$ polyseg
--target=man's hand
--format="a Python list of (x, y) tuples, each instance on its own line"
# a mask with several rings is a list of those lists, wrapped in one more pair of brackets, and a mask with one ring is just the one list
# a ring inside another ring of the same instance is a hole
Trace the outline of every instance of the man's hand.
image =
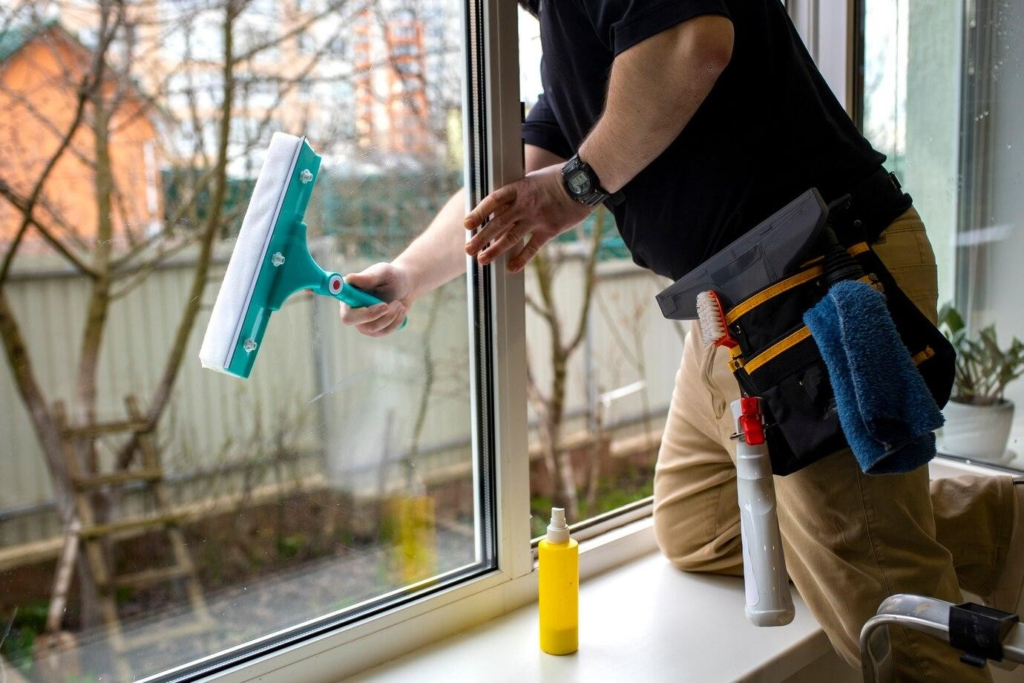
[(380, 337), (388, 335), (400, 327), (412, 303), (411, 296), (412, 288), (411, 277), (405, 269), (398, 265), (390, 263), (377, 263), (361, 272), (344, 276), (345, 283), (375, 296), (385, 302), (367, 307), (353, 308), (340, 301), (340, 317), (343, 324), (353, 326), (362, 334), (373, 337)]
[(490, 216), (490, 222), (466, 243), (466, 253), (477, 258), (480, 265), (487, 265), (528, 237), (529, 241), (508, 262), (507, 267), (510, 272), (518, 272), (531, 260), (545, 243), (582, 222), (593, 209), (572, 199), (562, 185), (561, 164), (555, 164), (529, 174), (522, 179), (505, 186), (491, 193), (465, 218), (464, 225), (469, 230), (477, 229)]

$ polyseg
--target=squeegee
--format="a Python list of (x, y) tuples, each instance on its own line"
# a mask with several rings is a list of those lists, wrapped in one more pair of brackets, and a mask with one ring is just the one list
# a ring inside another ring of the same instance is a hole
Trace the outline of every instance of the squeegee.
[(379, 304), (382, 300), (345, 283), (341, 273), (326, 271), (318, 265), (309, 253), (304, 215), (322, 161), (304, 138), (275, 132), (258, 177), (215, 303), (199, 354), (202, 367), (243, 378), (249, 377), (272, 313), (278, 310), (291, 295), (303, 290), (337, 299), (354, 308)]

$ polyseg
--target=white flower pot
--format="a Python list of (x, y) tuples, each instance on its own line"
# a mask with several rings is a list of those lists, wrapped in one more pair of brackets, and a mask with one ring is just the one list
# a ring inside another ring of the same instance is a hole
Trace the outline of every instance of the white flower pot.
[(1011, 401), (1005, 400), (998, 404), (987, 406), (979, 406), (950, 400), (942, 411), (946, 421), (941, 434), (940, 447), (943, 452), (953, 455), (984, 460), (998, 460), (1002, 458), (1006, 450), (1013, 421), (1014, 405)]

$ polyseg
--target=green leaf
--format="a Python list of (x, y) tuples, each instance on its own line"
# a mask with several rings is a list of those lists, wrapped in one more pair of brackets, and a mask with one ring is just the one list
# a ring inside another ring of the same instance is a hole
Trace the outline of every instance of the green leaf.
[(940, 325), (946, 328), (943, 333), (950, 341), (957, 353), (955, 376), (957, 399), (978, 405), (998, 403), (1003, 398), (1007, 385), (1024, 375), (1024, 343), (1015, 337), (1005, 350), (999, 346), (995, 325), (990, 325), (980, 330), (972, 337), (965, 325), (962, 316), (949, 304), (945, 304), (940, 314)]
[(942, 306), (939, 313), (938, 320), (938, 325), (940, 328), (944, 327), (948, 328), (949, 332), (954, 335), (962, 330), (964, 330), (966, 326), (962, 317), (950, 301)]

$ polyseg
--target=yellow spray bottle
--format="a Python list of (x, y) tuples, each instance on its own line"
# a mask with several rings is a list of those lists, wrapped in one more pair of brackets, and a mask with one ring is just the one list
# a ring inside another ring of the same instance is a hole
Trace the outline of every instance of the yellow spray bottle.
[(539, 608), (540, 642), (541, 649), (548, 654), (563, 655), (575, 652), (578, 648), (578, 542), (570, 538), (563, 508), (553, 508), (551, 520), (546, 537), (540, 541), (538, 550), (539, 570)]

